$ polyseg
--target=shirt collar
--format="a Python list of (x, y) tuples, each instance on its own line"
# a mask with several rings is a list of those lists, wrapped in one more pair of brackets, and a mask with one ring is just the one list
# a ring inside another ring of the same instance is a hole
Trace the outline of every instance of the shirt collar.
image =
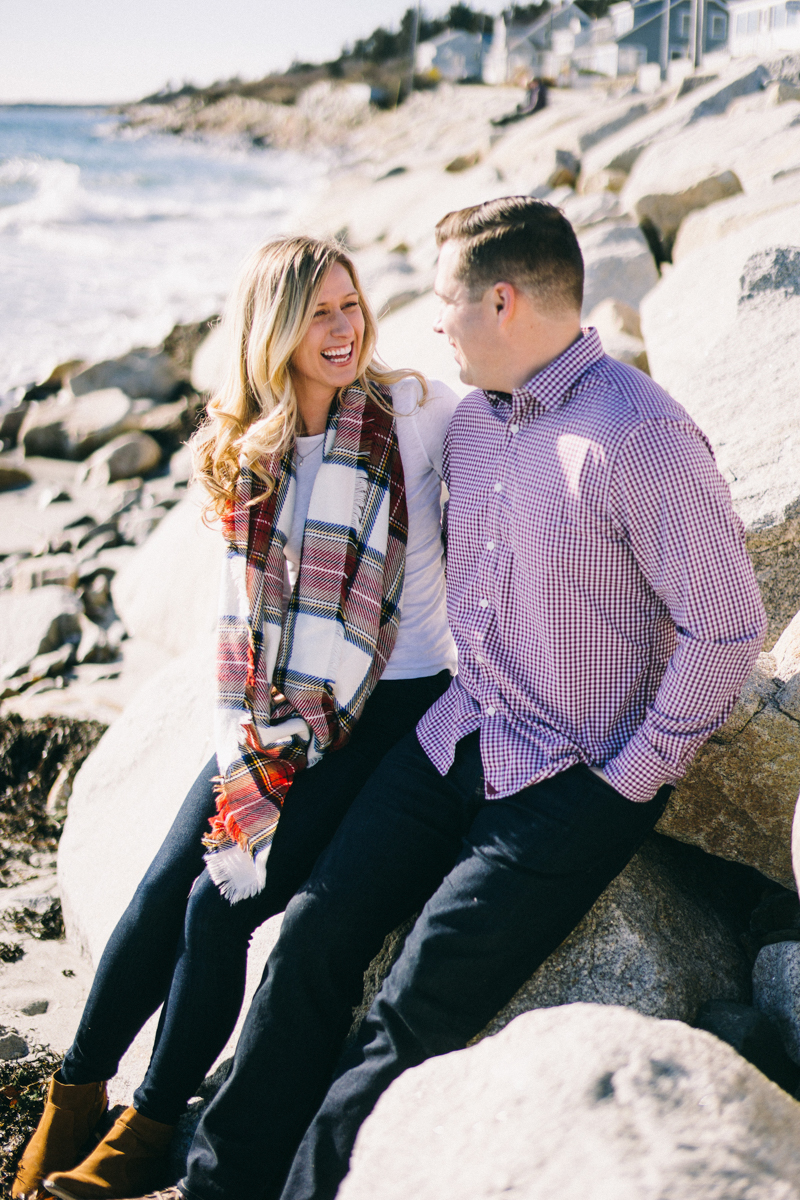
[(558, 406), (586, 371), (605, 356), (598, 332), (593, 326), (582, 329), (579, 337), (560, 355), (509, 396), (496, 393), (489, 393), (490, 397), (496, 396), (510, 402), (515, 415), (519, 416), (527, 412), (534, 416)]

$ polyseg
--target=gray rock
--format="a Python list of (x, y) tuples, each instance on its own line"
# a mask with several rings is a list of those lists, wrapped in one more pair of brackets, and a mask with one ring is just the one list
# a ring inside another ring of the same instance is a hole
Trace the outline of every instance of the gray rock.
[(161, 460), (161, 450), (157, 441), (148, 434), (140, 432), (128, 432), (118, 436), (92, 454), (84, 465), (85, 472), (83, 480), (90, 486), (100, 487), (120, 480), (130, 479), (146, 475), (157, 467)]
[(800, 204), (797, 178), (787, 178), (761, 188), (722, 200), (704, 209), (690, 213), (681, 224), (673, 249), (673, 262), (677, 263), (695, 251), (720, 238), (736, 233), (771, 213), (796, 207)]
[(0, 412), (0, 441), (8, 448), (16, 446), (20, 428), (30, 405), (30, 401), (24, 401)]
[(718, 115), (724, 112), (736, 98), (761, 91), (770, 79), (770, 71), (764, 64), (760, 64), (738, 78), (714, 91), (697, 104), (691, 113), (690, 122), (697, 122), (705, 117)]
[(750, 1006), (724, 1001), (711, 1001), (702, 1006), (694, 1026), (713, 1034), (730, 1045), (749, 1062), (755, 1066), (767, 1077), (792, 1095), (800, 1081), (800, 1071), (787, 1054), (775, 1023), (769, 1017)]
[(25, 450), (26, 457), (41, 456), (53, 458), (82, 459), (123, 431), (131, 409), (131, 400), (118, 388), (106, 388), (76, 397), (63, 393), (32, 406), (26, 416), (20, 431), (19, 439)]
[(21, 1008), (20, 1011), (23, 1015), (32, 1016), (42, 1015), (48, 1011), (49, 1005), (49, 1001), (45, 999), (41, 999), (32, 1001)]
[(469, 1200), (514, 1197), (568, 1200), (756, 1200), (795, 1200), (800, 1184), (800, 1106), (717, 1038), (674, 1021), (657, 1021), (622, 1008), (573, 1004), (522, 1015), (499, 1034), (469, 1049), (434, 1058), (404, 1073), (382, 1096), (358, 1136), (349, 1171), (338, 1192), (338, 1200)]
[[(479, 1036), (496, 1033), (520, 1014), (530, 1010), (580, 1002), (629, 1007), (649, 1016), (692, 1021), (703, 1002), (714, 998), (746, 1003), (750, 993), (749, 963), (727, 918), (709, 899), (694, 875), (695, 863), (677, 845), (657, 836), (648, 840), (623, 872), (613, 881), (579, 925), (531, 977)], [(378, 989), (401, 951), (413, 919), (388, 936), (383, 948), (366, 973), (363, 1003), (356, 1011), (349, 1037), (351, 1042)]]
[(705, 208), (714, 203), (742, 192), (742, 185), (734, 171), (725, 171), (718, 174), (707, 177), (683, 191), (672, 193), (645, 194), (636, 201), (634, 210), (640, 225), (653, 239), (657, 239), (660, 257), (670, 262), (676, 236), (682, 221), (691, 212)]
[[(669, 141), (673, 136), (686, 138), (686, 132), (701, 131), (700, 137), (719, 140), (723, 129), (728, 132), (726, 123), (701, 120), (704, 113), (721, 114), (738, 96), (760, 91), (770, 72), (759, 66), (755, 71), (750, 63), (734, 61), (723, 78), (712, 81), (671, 103), (665, 103), (582, 152), (582, 169), (587, 176), (604, 168), (619, 169), (631, 173), (642, 154), (652, 145)], [(693, 154), (696, 163), (708, 163), (708, 154)], [(674, 172), (669, 191), (687, 187), (688, 183), (681, 182), (675, 187)], [(737, 123), (730, 122), (730, 135), (735, 136)], [(663, 190), (647, 186), (644, 192)], [(726, 162), (721, 169), (732, 168), (732, 164)], [(740, 146), (747, 139), (739, 137)]]
[(585, 279), (583, 312), (588, 315), (602, 300), (611, 299), (620, 301), (637, 310), (644, 297), (658, 283), (658, 274), (650, 248), (641, 230), (629, 222), (614, 222), (608, 221), (584, 230), (578, 236), (585, 263)]
[(800, 204), (767, 216), (682, 258), (642, 303), (642, 326), (652, 376), (683, 404), (710, 438), (721, 471), (730, 484), (734, 505), (745, 524), (747, 540), (770, 621), (765, 647), (769, 649), (800, 607), (800, 480), (796, 468), (797, 415), (800, 387), (797, 364), (800, 353), (800, 295), (795, 293), (800, 242), (800, 209)]
[(9, 679), (21, 672), (39, 655), (49, 654), (70, 640), (79, 641), (81, 604), (75, 592), (63, 587), (51, 586), (37, 589), (29, 593), (0, 592), (0, 679)]
[(199, 393), (210, 393), (220, 386), (224, 377), (227, 360), (227, 349), (224, 331), (221, 325), (216, 325), (210, 331), (197, 348), (192, 359), (191, 376), (192, 387)]
[(800, 248), (793, 246), (777, 246), (758, 251), (749, 257), (745, 263), (740, 281), (740, 291), (738, 301), (740, 308), (768, 293), (776, 293), (783, 299), (800, 295)]
[(143, 412), (129, 419), (128, 424), (132, 430), (153, 435), (171, 444), (176, 444), (191, 431), (191, 421), (188, 404), (184, 397), (173, 402), (154, 405)]
[(800, 1065), (800, 941), (783, 941), (764, 946), (759, 952), (753, 970), (753, 1001), (756, 1008), (774, 1021), (780, 1032), (787, 1052), (794, 1062)]
[(580, 169), (580, 161), (571, 150), (557, 149), (555, 153), (555, 161), (553, 169), (547, 181), (547, 186), (551, 188), (558, 188), (564, 186), (574, 188)]
[(23, 1038), (14, 1032), (10, 1032), (0, 1037), (0, 1059), (5, 1061), (14, 1060), (25, 1057), (29, 1054), (29, 1047)]
[[(182, 658), (171, 660), (141, 688), (83, 764), (73, 781), (67, 820), (59, 847), (58, 862), (59, 886), (68, 938), (83, 949), (96, 965), (107, 939), (163, 839), (194, 778), (213, 752), (212, 733), (215, 651), (212, 638), (204, 646)], [(108, 847), (124, 847), (124, 854), (108, 854)], [(180, 739), (180, 752), (175, 754), (176, 736)]]
[(675, 846), (662, 839), (650, 839), (601, 897), (579, 925), (487, 1027), (488, 1034), (496, 1032), (516, 1016), (531, 1009), (584, 1001), (594, 1003), (623, 1005), (649, 1016), (692, 1021), (703, 1002), (711, 998), (744, 1002), (749, 999), (748, 961), (725, 917), (710, 903), (692, 876), (692, 867)]
[(0, 464), (0, 491), (6, 491), (15, 488), (26, 486), (32, 482), (31, 476), (28, 472), (21, 468), (4, 464)]
[(223, 542), (219, 532), (207, 528), (202, 522), (196, 496), (187, 497), (169, 513), (142, 547), (129, 558), (112, 582), (112, 593), (116, 610), (128, 632), (157, 644), (171, 655), (179, 654), (199, 644), (213, 644), (215, 637), (219, 580), (223, 554)]
[(155, 400), (166, 400), (171, 398), (176, 386), (186, 377), (169, 354), (149, 348), (139, 348), (117, 359), (100, 362), (73, 376), (69, 384), (77, 397), (102, 389), (118, 388), (131, 398), (149, 397)]
[(795, 647), (782, 637), (772, 655), (762, 654), (726, 725), (715, 734), (697, 754), (658, 825), (659, 831), (679, 840), (698, 845), (709, 853), (753, 866), (763, 874), (786, 887), (794, 886), (790, 852), (792, 823), (800, 782), (800, 663), (795, 656)]
[(15, 566), (12, 575), (12, 590), (19, 592), (26, 592), (45, 586), (60, 585), (74, 589), (78, 582), (78, 563), (73, 555), (65, 554), (45, 555), (24, 559)]
[(586, 151), (662, 107), (665, 102), (665, 97), (660, 96), (655, 98), (646, 100), (638, 99), (632, 104), (610, 120), (605, 118), (598, 124), (580, 134), (578, 140), (578, 146), (581, 151)]
[(790, 106), (763, 111), (737, 112), (715, 120), (689, 120), (666, 131), (651, 141), (637, 158), (620, 198), (622, 209), (648, 222), (663, 244), (663, 252), (669, 257), (670, 248), (682, 220), (694, 211), (708, 207), (738, 193), (756, 194), (770, 185), (774, 175), (790, 161), (796, 161), (800, 146), (800, 130), (793, 125), (794, 113)]
[(183, 445), (170, 457), (169, 469), (170, 475), (176, 483), (184, 483), (188, 484), (192, 477), (193, 468), (192, 463), (192, 453), (189, 445)]
[(585, 323), (596, 328), (600, 336), (605, 352), (612, 357), (647, 372), (648, 364), (645, 346), (642, 338), (638, 313), (628, 305), (614, 299), (606, 299), (595, 307), (586, 319)]

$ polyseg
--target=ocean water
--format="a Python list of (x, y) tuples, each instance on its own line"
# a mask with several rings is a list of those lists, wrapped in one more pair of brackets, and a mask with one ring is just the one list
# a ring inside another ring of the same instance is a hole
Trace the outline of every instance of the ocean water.
[(98, 359), (123, 353), (133, 346), (157, 344), (176, 322), (200, 320), (219, 310), (242, 258), (256, 243), (285, 228), (293, 208), (310, 188), (321, 185), (326, 164), (298, 154), (184, 140), (167, 135), (134, 136), (120, 131), (118, 118), (101, 109), (0, 106), (0, 396), (16, 386), (43, 379), (57, 362), (74, 357)]

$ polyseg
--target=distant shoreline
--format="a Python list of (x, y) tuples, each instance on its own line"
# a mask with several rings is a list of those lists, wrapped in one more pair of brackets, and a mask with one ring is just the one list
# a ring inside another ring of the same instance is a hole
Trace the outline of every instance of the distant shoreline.
[(0, 102), (0, 109), (15, 109), (74, 110), (88, 111), (101, 109), (106, 110), (118, 110), (125, 102), (103, 103), (63, 103), (23, 101), (25, 102)]

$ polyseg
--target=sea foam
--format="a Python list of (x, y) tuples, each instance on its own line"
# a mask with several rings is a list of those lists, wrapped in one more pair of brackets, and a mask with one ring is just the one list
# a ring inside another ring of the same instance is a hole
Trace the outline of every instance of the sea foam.
[(58, 360), (75, 357), (96, 359), (123, 352), (133, 345), (157, 344), (176, 322), (201, 319), (220, 309), (241, 258), (257, 243), (286, 227), (298, 199), (323, 178), (324, 164), (299, 155), (234, 145), (216, 146), (156, 135), (134, 138), (116, 137), (115, 123), (96, 110), (31, 108), (0, 108), (0, 392), (42, 378)]

